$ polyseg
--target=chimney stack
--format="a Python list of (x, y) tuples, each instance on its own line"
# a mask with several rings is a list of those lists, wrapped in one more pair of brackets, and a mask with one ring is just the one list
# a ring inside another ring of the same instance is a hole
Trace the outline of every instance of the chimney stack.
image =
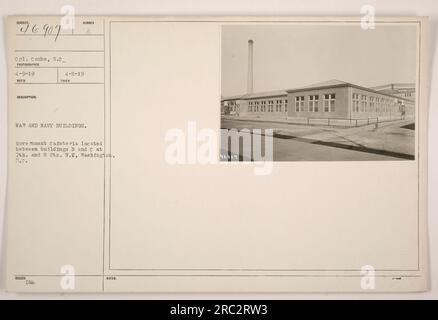
[(253, 40), (249, 39), (251, 40), (248, 40), (248, 69), (247, 88), (247, 93), (249, 94), (253, 93)]

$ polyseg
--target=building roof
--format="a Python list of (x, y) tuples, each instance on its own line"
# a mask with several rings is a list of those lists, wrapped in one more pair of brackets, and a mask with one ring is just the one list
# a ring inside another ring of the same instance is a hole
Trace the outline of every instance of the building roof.
[(371, 89), (379, 91), (382, 90), (389, 90), (408, 89), (415, 89), (415, 83), (390, 83), (388, 84), (381, 85), (379, 86), (371, 87)]
[(233, 96), (221, 97), (221, 101), (237, 100), (241, 99), (244, 95), (235, 95)]
[(335, 79), (331, 79), (331, 80), (320, 82), (305, 86), (287, 90), (287, 92), (296, 91), (307, 90), (312, 89), (316, 89), (328, 87), (345, 86), (350, 85), (349, 83)]
[(224, 97), (221, 99), (222, 101), (237, 100), (245, 100), (261, 98), (278, 97), (287, 95), (287, 92), (284, 90), (277, 90), (275, 91), (271, 91), (254, 93), (250, 94), (239, 95)]
[(393, 98), (400, 99), (408, 101), (413, 102), (413, 100), (402, 97), (396, 96), (390, 93), (388, 93), (382, 92), (372, 88), (365, 87), (342, 81), (336, 79), (332, 79), (332, 80), (317, 83), (306, 86), (293, 89), (285, 90), (289, 93), (297, 92), (302, 91), (323, 89), (341, 87), (351, 87), (371, 92), (378, 94), (382, 94)]
[[(387, 88), (387, 86), (394, 85), (413, 85), (411, 84), (391, 84), (383, 86), (375, 87), (370, 88), (357, 85), (343, 81), (335, 79), (331, 79), (331, 80), (320, 82), (305, 86), (292, 89), (284, 90), (280, 90), (257, 93), (239, 95), (221, 98), (222, 101), (235, 100), (245, 100), (261, 98), (276, 97), (285, 96), (289, 93), (297, 92), (302, 91), (322, 89), (340, 87), (352, 87), (371, 92), (378, 94), (383, 94), (390, 97), (400, 99), (406, 100), (412, 102), (413, 100), (402, 97), (400, 97), (387, 93), (379, 91)], [(380, 87), (382, 89), (375, 89)]]
[(247, 94), (243, 96), (243, 99), (265, 98), (269, 97), (282, 96), (286, 96), (287, 94), (288, 93), (284, 90), (277, 90), (275, 91), (262, 92), (258, 93)]
[(335, 79), (331, 79), (331, 80), (320, 82), (305, 86), (286, 90), (289, 93), (307, 90), (313, 90), (330, 88), (339, 87), (353, 86), (369, 90), (369, 88), (362, 87), (343, 81)]

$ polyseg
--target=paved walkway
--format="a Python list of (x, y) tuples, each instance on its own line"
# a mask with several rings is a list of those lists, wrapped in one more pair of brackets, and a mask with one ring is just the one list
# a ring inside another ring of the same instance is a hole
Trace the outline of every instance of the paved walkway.
[(224, 120), (250, 122), (274, 123), (279, 124), (305, 125), (306, 126), (329, 127), (337, 127), (341, 128), (358, 127), (364, 126), (378, 122), (381, 123), (392, 122), (399, 120), (400, 119), (395, 119), (388, 116), (384, 117), (379, 117), (377, 121), (377, 117), (372, 117), (368, 119), (346, 119), (341, 119), (333, 118), (329, 120), (322, 118), (291, 117), (281, 116), (273, 116), (265, 118), (260, 118), (260, 116), (251, 116), (247, 115), (239, 116), (222, 115), (220, 119)]
[[(402, 120), (379, 123), (377, 128), (375, 124), (361, 127), (348, 128), (295, 125), (284, 122), (222, 119), (221, 127), (231, 129), (274, 129), (274, 158), (288, 160), (326, 160), (327, 156), (332, 160), (377, 160), (373, 155), (379, 155), (378, 159), (414, 159), (415, 141), (415, 130), (412, 129), (413, 120)], [(348, 154), (344, 152), (340, 153), (340, 149), (350, 151)], [(305, 145), (296, 145), (297, 141)], [(322, 148), (313, 148), (317, 145)], [(350, 155), (351, 152), (359, 154)], [(278, 139), (285, 141), (276, 141)]]

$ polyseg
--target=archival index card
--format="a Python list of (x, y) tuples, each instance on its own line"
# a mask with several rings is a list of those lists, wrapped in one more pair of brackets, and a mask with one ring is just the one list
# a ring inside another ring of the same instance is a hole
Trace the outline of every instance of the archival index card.
[(302, 18), (244, 17), (172, 18), (91, 16), (76, 17), (13, 16), (8, 18), (9, 147), (7, 217), (7, 289), (16, 292), (397, 292), (428, 290), (426, 230), (427, 116), (427, 17), (376, 18), (373, 28), (364, 28), (359, 18)]

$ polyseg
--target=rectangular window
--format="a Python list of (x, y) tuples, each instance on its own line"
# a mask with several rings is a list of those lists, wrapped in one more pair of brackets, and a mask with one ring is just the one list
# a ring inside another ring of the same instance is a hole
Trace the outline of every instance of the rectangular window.
[(318, 112), (318, 104), (319, 96), (317, 95), (311, 95), (309, 96), (308, 107), (308, 111), (311, 112)]
[(324, 97), (324, 112), (335, 112), (335, 94), (325, 94)]
[(276, 103), (276, 112), (281, 112), (282, 108), (282, 100), (277, 100)]
[(375, 106), (374, 101), (374, 97), (370, 96), (370, 105), (369, 110), (370, 112), (374, 112), (374, 108)]
[(285, 112), (288, 112), (288, 102), (287, 98), (284, 102), (285, 108)]
[(366, 112), (367, 104), (367, 96), (365, 95), (361, 95), (361, 112)]
[(354, 92), (352, 96), (353, 98), (353, 112), (359, 112), (359, 94), (355, 93)]
[(295, 97), (295, 111), (298, 112), (304, 111), (304, 96), (299, 96)]
[(269, 100), (268, 105), (268, 110), (269, 112), (273, 112), (273, 100)]

